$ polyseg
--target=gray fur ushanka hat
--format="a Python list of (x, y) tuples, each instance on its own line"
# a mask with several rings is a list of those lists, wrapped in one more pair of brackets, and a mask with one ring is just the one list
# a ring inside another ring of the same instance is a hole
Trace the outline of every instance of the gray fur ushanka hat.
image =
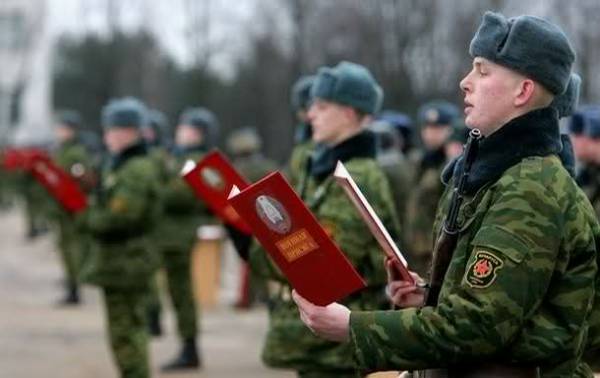
[(486, 11), (482, 22), (470, 44), (470, 54), (474, 57), (482, 57), (519, 72), (535, 80), (540, 83), (555, 95), (563, 93), (566, 89), (570, 78), (571, 70), (575, 57), (575, 53), (567, 37), (559, 27), (541, 18), (525, 15), (508, 19), (500, 14)]

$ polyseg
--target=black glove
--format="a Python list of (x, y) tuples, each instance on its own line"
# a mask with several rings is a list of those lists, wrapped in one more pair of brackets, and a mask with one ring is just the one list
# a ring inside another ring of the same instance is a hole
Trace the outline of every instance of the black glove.
[(233, 243), (237, 253), (241, 259), (247, 262), (249, 258), (249, 251), (252, 239), (252, 236), (244, 233), (240, 231), (232, 225), (226, 223), (225, 228), (229, 236)]

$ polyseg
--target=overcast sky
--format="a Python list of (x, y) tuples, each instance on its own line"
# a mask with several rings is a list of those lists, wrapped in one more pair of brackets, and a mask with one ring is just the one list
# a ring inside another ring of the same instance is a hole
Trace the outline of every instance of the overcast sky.
[[(273, 7), (282, 9), (281, 3), (276, 0), (209, 0), (211, 17), (210, 28), (210, 38), (215, 47), (211, 60), (211, 67), (225, 76), (231, 75), (234, 61), (247, 52), (249, 34), (261, 32), (260, 26), (256, 21), (256, 10), (259, 3), (261, 7)], [(186, 40), (187, 20), (185, 6), (186, 0), (120, 0), (122, 8), (120, 23), (125, 30), (135, 30), (142, 24), (149, 25), (161, 43), (181, 64), (190, 63), (191, 55)], [(65, 33), (80, 35), (88, 31), (104, 33), (107, 29), (106, 6), (107, 0), (47, 0), (49, 5), (50, 24), (53, 35), (58, 36)], [(200, 0), (194, 0), (201, 7), (206, 3)]]

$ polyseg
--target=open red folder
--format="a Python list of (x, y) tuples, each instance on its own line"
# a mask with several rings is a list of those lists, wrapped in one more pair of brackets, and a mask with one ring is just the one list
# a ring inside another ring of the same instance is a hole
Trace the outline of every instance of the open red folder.
[(334, 175), (335, 180), (343, 189), (359, 213), (373, 235), (385, 253), (395, 264), (403, 280), (407, 281), (413, 284), (415, 283), (407, 267), (407, 261), (391, 237), (389, 233), (351, 176), (342, 162), (338, 161)]
[(304, 297), (316, 305), (325, 306), (367, 286), (364, 281), (338, 247), (330, 238), (314, 216), (279, 172), (274, 172), (241, 192), (235, 187), (230, 196), (229, 201), (250, 227), (253, 233), (294, 288)]
[(229, 203), (227, 199), (233, 186), (243, 189), (249, 186), (247, 182), (236, 170), (233, 166), (217, 149), (205, 155), (198, 163), (191, 161), (186, 162), (181, 172), (181, 175), (194, 191), (197, 196), (204, 201), (209, 208), (224, 222), (233, 226), (240, 231), (248, 235), (252, 234), (249, 227)]
[(65, 210), (71, 213), (76, 213), (84, 210), (87, 206), (87, 199), (85, 194), (81, 189), (77, 181), (61, 168), (48, 158), (39, 156), (32, 159), (30, 166), (30, 171), (33, 176), (50, 194)]

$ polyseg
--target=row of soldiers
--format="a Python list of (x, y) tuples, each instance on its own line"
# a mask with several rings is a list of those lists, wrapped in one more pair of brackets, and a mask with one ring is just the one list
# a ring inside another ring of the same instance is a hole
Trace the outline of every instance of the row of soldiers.
[[(408, 287), (395, 279), (390, 264), (384, 264), (379, 246), (332, 177), (336, 162), (342, 161), (406, 256), (416, 279), (426, 281), (434, 244), (433, 230), (439, 229), (452, 194), (452, 182), (461, 170), (462, 146), (468, 133), (456, 107), (444, 101), (428, 102), (419, 112), (421, 149), (413, 148), (410, 119), (398, 112), (380, 112), (384, 93), (368, 68), (349, 62), (319, 69), (316, 75), (301, 78), (292, 89), (292, 103), (297, 119), (296, 142), (287, 167), (288, 178), (299, 195), (369, 285), (338, 304), (319, 309), (299, 297), (259, 244), (229, 229), (237, 250), (257, 279), (267, 281), (270, 322), (261, 357), (268, 366), (296, 370), (300, 377), (356, 377), (358, 360), (361, 370), (425, 368), (452, 365), (463, 368), (469, 355), (480, 359), (471, 365), (486, 365), (485, 358), (511, 365), (498, 367), (499, 371), (520, 374), (532, 365), (541, 376), (587, 376), (588, 370), (578, 361), (590, 342), (585, 337), (594, 300), (588, 302), (597, 274), (594, 238), (598, 230), (598, 183), (600, 112), (594, 107), (583, 107), (568, 120), (579, 165), (570, 160), (568, 139), (558, 137), (558, 118), (573, 114), (578, 94), (579, 79), (571, 74), (572, 51), (561, 30), (543, 20), (528, 16), (508, 20), (501, 15), (488, 13), (471, 46), (475, 66), (460, 86), (473, 102), (473, 83), (494, 74), (523, 84), (524, 105), (518, 105), (517, 117), (502, 119), (498, 125), (485, 121), (497, 103), (467, 104), (470, 127), (479, 126), (486, 137), (476, 171), (467, 183), (467, 203), (460, 212), (463, 242), (449, 272), (451, 279), (442, 296), (443, 306), (394, 312), (377, 312), (390, 308), (390, 303), (412, 308), (422, 301), (422, 287)], [(190, 256), (197, 226), (217, 221), (184, 183), (179, 174), (185, 160), (198, 160), (206, 151), (217, 124), (213, 114), (199, 107), (183, 112), (176, 130), (174, 147), (170, 152), (152, 146), (147, 109), (139, 100), (129, 98), (112, 101), (103, 110), (104, 141), (108, 151), (97, 183), (88, 178), (84, 156), (61, 164), (89, 190), (90, 207), (76, 218), (65, 213), (59, 227), (61, 238), (70, 239), (69, 232), (78, 232), (81, 261), (70, 281), (84, 280), (103, 289), (111, 345), (122, 377), (148, 377), (147, 321), (155, 333), (159, 332), (156, 270), (164, 266), (182, 343), (182, 351), (166, 369), (201, 366), (197, 342), (196, 307), (191, 293)], [(520, 74), (501, 70), (523, 57), (522, 40), (542, 38), (561, 54), (551, 62), (542, 50), (533, 51), (545, 62), (542, 72), (528, 66), (515, 68)], [(586, 261), (560, 256), (556, 269), (541, 253), (555, 250), (549, 237), (561, 237), (566, 228), (572, 235), (564, 249)], [(247, 174), (252, 181), (276, 168), (251, 150), (238, 163), (239, 168), (256, 160), (257, 174)], [(566, 339), (551, 313), (568, 314), (573, 339), (556, 348), (553, 339)], [(570, 168), (593, 201), (596, 214), (591, 214), (567, 175)], [(495, 37), (504, 38), (510, 60), (486, 48)], [(556, 290), (546, 293), (527, 278), (537, 274)], [(402, 348), (403, 334), (388, 335), (394, 324), (412, 338), (403, 341), (415, 349)], [(529, 199), (546, 185), (552, 191), (533, 204)], [(567, 205), (568, 210), (557, 210), (551, 221), (545, 222), (546, 209)], [(329, 331), (341, 318), (346, 334)], [(561, 294), (563, 280), (578, 289)], [(539, 231), (560, 223), (564, 227), (548, 234)], [(524, 286), (523, 297), (514, 298), (517, 283)], [(527, 333), (545, 335), (547, 339), (527, 340)], [(484, 310), (493, 315), (472, 323)], [(498, 30), (506, 22), (524, 26)], [(335, 318), (323, 325), (318, 322), (331, 314)], [(490, 324), (490, 319), (504, 319), (505, 324)], [(573, 292), (582, 293), (580, 302), (573, 299)], [(496, 339), (480, 339), (483, 331)], [(557, 205), (550, 202), (550, 196), (558, 197)], [(72, 249), (62, 242), (62, 252)], [(532, 327), (519, 334), (518, 327)], [(565, 356), (551, 354), (565, 349)], [(509, 37), (522, 32), (523, 39)], [(510, 336), (518, 343), (510, 347)]]

